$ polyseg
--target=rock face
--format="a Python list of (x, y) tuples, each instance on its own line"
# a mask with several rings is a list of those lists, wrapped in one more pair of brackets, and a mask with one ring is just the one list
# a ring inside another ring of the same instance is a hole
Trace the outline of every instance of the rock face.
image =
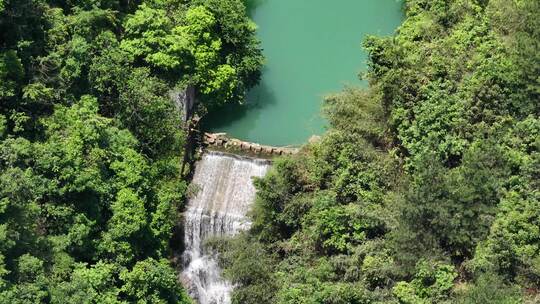
[(174, 90), (169, 93), (170, 97), (173, 101), (176, 107), (182, 114), (182, 122), (186, 122), (192, 117), (194, 108), (196, 102), (195, 97), (195, 92), (194, 87), (190, 85), (185, 88), (186, 89), (180, 90)]
[(242, 141), (241, 140), (228, 137), (225, 133), (204, 133), (203, 140), (204, 144), (208, 146), (213, 147), (229, 150), (232, 152), (244, 152), (248, 154), (252, 154), (260, 156), (269, 156), (267, 157), (286, 155), (290, 155), (298, 153), (299, 149), (290, 147), (275, 147), (263, 145)]

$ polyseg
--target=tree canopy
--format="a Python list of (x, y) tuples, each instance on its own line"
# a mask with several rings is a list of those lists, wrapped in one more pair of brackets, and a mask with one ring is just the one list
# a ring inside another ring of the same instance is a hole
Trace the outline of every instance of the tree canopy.
[(268, 176), (256, 182), (258, 191), (251, 230), (223, 246), (222, 262), (229, 278), (238, 285), (233, 295), (234, 303), (280, 303), (531, 303), (539, 300), (540, 222), (539, 202), (540, 110), (540, 38), (540, 3), (534, 0), (513, 1), (501, 0), (408, 0), (404, 2), (405, 18), (394, 37), (367, 37), (363, 43), (369, 54), (368, 89), (348, 88), (327, 98), (324, 111), (331, 127), (319, 142), (308, 144), (298, 155), (277, 160)]
[(257, 82), (263, 60), (259, 44), (254, 35), (255, 27), (248, 18), (241, 0), (211, 1), (156, 0), (0, 0), (0, 303), (191, 303), (177, 279), (176, 271), (170, 261), (172, 234), (178, 228), (187, 186), (181, 168), (185, 136), (180, 113), (170, 96), (171, 91), (194, 87), (202, 108), (211, 108), (221, 103), (242, 102), (245, 91)]

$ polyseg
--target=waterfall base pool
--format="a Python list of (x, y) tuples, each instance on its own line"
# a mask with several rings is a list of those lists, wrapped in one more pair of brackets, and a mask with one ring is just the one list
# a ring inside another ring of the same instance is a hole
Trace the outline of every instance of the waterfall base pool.
[(247, 99), (247, 106), (233, 106), (217, 111), (205, 118), (203, 127), (212, 132), (226, 132), (233, 137), (252, 142), (277, 146), (301, 144), (307, 141), (310, 136), (323, 133), (325, 122), (319, 114), (323, 98), (327, 94), (339, 91), (344, 85), (363, 85), (357, 76), (359, 72), (366, 70), (366, 54), (360, 44), (367, 35), (391, 35), (402, 20), (402, 2), (398, 0), (342, 0), (338, 1), (318, 0), (305, 1), (277, 0), (250, 0), (255, 6), (250, 9), (252, 17), (259, 27), (258, 36), (261, 40), (267, 62), (260, 85), (251, 91)]

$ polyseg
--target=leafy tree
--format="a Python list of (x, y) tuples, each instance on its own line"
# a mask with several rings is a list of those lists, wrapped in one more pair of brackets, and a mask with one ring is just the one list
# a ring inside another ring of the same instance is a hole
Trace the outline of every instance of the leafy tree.
[(121, 289), (126, 295), (128, 300), (143, 303), (189, 303), (187, 296), (178, 288), (176, 274), (170, 267), (167, 260), (155, 260), (152, 258), (140, 261), (129, 271), (125, 271), (120, 274), (120, 278), (125, 282)]
[(4, 98), (16, 96), (15, 95), (17, 91), (17, 87), (24, 76), (24, 72), (22, 64), (15, 51), (11, 50), (1, 54), (0, 61), (0, 78), (2, 85), (0, 92), (0, 98), (4, 99)]
[[(189, 303), (187, 297), (179, 286), (172, 267), (162, 259), (171, 255), (170, 241), (183, 203), (187, 184), (180, 173), (184, 133), (179, 112), (170, 97), (170, 92), (191, 85), (196, 86), (203, 105), (210, 107), (210, 99), (218, 102), (240, 102), (246, 90), (255, 85), (262, 62), (261, 50), (254, 36), (254, 27), (247, 17), (242, 3), (236, 0), (218, 1), (210, 7), (195, 1), (41, 0), (4, 1), (0, 1), (0, 303), (63, 303), (67, 302), (104, 303), (148, 302), (155, 303)], [(222, 29), (231, 27), (231, 17), (242, 23), (234, 24), (245, 30), (235, 32), (235, 47), (224, 49), (221, 41)]]
[(417, 264), (417, 271), (414, 278), (411, 282), (398, 282), (392, 290), (401, 303), (426, 303), (437, 302), (447, 297), (453, 286), (453, 282), (457, 275), (453, 267), (453, 266), (440, 263), (430, 263), (426, 261), (422, 261)]
[[(170, 75), (184, 75), (183, 80), (194, 84), (209, 108), (228, 102), (241, 102), (247, 89), (255, 85), (258, 79), (262, 59), (258, 45), (252, 37), (254, 33), (254, 29), (249, 20), (241, 15), (245, 10), (242, 4), (238, 1), (221, 1), (213, 3), (193, 4), (183, 15), (174, 15), (171, 19), (167, 14), (179, 14), (159, 5), (148, 5), (144, 4), (131, 16), (125, 22), (126, 38), (122, 41), (121, 48), (129, 54), (135, 62), (142, 60)], [(239, 22), (234, 28), (249, 26), (240, 33), (236, 33), (237, 40), (226, 34), (229, 30), (231, 18), (235, 18)], [(222, 37), (235, 44), (236, 49), (227, 49), (227, 45), (223, 45)], [(221, 8), (228, 6), (230, 2), (236, 3), (237, 11)], [(214, 30), (221, 27), (226, 31), (220, 32)], [(219, 15), (215, 16), (212, 9)]]
[(489, 274), (484, 274), (477, 279), (476, 284), (472, 286), (459, 296), (457, 303), (464, 304), (494, 303), (505, 303), (503, 304), (523, 303), (520, 290), (514, 286), (507, 286), (499, 277)]
[(70, 275), (70, 278), (55, 285), (51, 289), (51, 303), (75, 302), (88, 303), (122, 303), (118, 298), (120, 290), (116, 287), (116, 280), (117, 270), (115, 265), (99, 262), (88, 268), (83, 264), (77, 265)]

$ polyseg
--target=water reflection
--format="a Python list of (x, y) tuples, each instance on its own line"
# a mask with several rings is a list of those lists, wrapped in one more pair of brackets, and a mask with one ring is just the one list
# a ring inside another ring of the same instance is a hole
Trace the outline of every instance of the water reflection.
[(248, 137), (250, 130), (253, 130), (257, 124), (263, 113), (265, 108), (276, 104), (277, 102), (275, 92), (268, 86), (266, 82), (261, 82), (260, 84), (251, 90), (248, 94), (244, 104), (228, 104), (212, 111), (202, 119), (202, 126), (204, 130), (219, 130), (223, 128), (231, 126), (231, 122), (238, 121), (242, 121), (242, 128), (235, 131), (234, 136), (238, 137), (242, 139)]

